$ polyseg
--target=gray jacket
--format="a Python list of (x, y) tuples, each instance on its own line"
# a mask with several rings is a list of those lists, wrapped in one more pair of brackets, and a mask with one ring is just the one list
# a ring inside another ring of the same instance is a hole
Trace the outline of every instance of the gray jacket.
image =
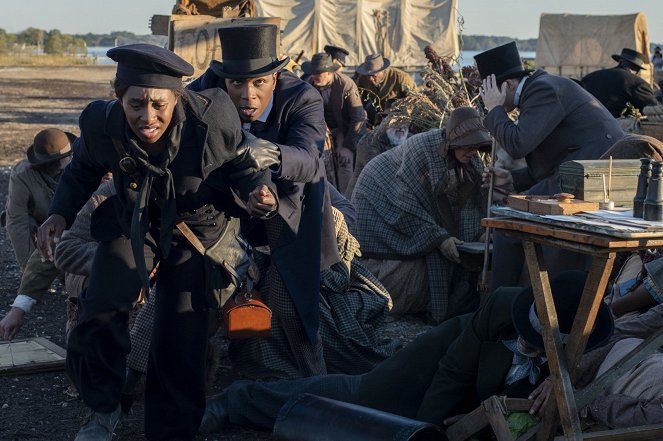
[(12, 168), (9, 180), (8, 195), (6, 205), (6, 223), (7, 233), (21, 271), (23, 271), (30, 256), (35, 249), (36, 237), (36, 229), (47, 219), (50, 204), (58, 183), (52, 178), (31, 168), (30, 164), (27, 160), (23, 160)]

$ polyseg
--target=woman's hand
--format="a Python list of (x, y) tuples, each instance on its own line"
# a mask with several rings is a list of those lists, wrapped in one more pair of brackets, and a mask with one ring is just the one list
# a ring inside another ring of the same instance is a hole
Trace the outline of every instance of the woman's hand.
[(272, 191), (264, 184), (255, 188), (249, 195), (249, 199), (247, 203), (247, 208), (250, 214), (255, 217), (266, 218), (270, 216), (274, 212), (275, 212), (278, 206), (276, 198)]
[(66, 221), (64, 217), (57, 214), (53, 214), (47, 218), (45, 222), (39, 227), (37, 237), (37, 246), (43, 261), (53, 261), (53, 254), (51, 244), (54, 243), (58, 243), (66, 227)]

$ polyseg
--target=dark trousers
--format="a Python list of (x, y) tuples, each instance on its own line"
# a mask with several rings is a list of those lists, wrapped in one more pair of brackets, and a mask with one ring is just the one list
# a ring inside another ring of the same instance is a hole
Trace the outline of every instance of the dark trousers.
[[(499, 231), (494, 231), (493, 236), (492, 273), (490, 293), (501, 287), (528, 286), (529, 282), (522, 283), (523, 272), (525, 261), (524, 249), (521, 241), (507, 236)], [(591, 256), (579, 253), (548, 247), (542, 247), (545, 267), (548, 271), (550, 279), (568, 270), (588, 270), (591, 263)], [(524, 280), (530, 280), (527, 276)]]
[[(205, 369), (208, 314), (204, 291), (204, 269), (202, 257), (181, 238), (175, 237), (169, 256), (161, 260), (157, 281), (157, 303), (148, 370), (145, 403), (145, 434), (149, 440), (189, 440), (194, 438), (200, 423), (205, 406)], [(79, 301), (82, 308), (81, 323), (75, 328), (70, 337), (67, 357), (67, 368), (83, 399), (93, 411), (110, 412), (117, 408), (125, 376), (127, 355), (130, 349), (128, 326), (128, 314), (137, 298), (141, 284), (136, 271), (130, 241), (123, 237), (100, 243), (93, 264), (89, 285)], [(154, 254), (150, 246), (145, 246), (146, 265), (150, 269), (154, 263)]]

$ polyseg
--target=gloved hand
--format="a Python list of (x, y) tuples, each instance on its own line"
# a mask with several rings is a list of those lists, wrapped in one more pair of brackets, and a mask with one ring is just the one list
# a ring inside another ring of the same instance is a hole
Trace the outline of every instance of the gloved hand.
[(237, 149), (238, 156), (232, 161), (233, 169), (230, 174), (231, 179), (239, 178), (271, 167), (280, 165), (281, 159), (280, 149), (277, 145), (271, 142), (257, 137), (245, 130), (242, 130), (244, 139)]
[(440, 244), (439, 248), (445, 258), (457, 263), (460, 263), (459, 253), (456, 246), (465, 243), (455, 237), (451, 236), (446, 239)]

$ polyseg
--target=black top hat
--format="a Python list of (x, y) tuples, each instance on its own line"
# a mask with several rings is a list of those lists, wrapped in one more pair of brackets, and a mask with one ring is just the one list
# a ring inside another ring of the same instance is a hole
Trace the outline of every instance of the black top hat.
[(523, 69), (522, 61), (515, 42), (511, 42), (504, 45), (485, 51), (474, 56), (478, 70), (482, 79), (484, 79), (490, 75), (495, 74), (497, 83), (499, 84), (508, 79), (522, 77), (534, 71), (530, 69)]
[(365, 61), (357, 67), (356, 72), (362, 75), (374, 75), (388, 68), (390, 64), (390, 60), (386, 58), (379, 54), (371, 54), (366, 56)]
[(323, 50), (330, 55), (335, 60), (339, 61), (342, 66), (345, 66), (345, 57), (350, 53), (345, 49), (337, 46), (331, 45), (325, 45)]
[(50, 128), (41, 131), (35, 136), (32, 145), (28, 148), (27, 153), (28, 160), (31, 165), (39, 165), (49, 163), (71, 155), (72, 153), (72, 145), (77, 138), (73, 133), (65, 132), (55, 128)]
[(141, 43), (118, 46), (107, 51), (107, 56), (118, 63), (116, 77), (126, 84), (134, 86), (178, 89), (182, 84), (182, 77), (193, 75), (194, 70), (193, 66), (171, 51), (155, 45)]
[[(587, 276), (584, 271), (565, 271), (551, 281), (551, 288), (558, 320), (560, 333), (566, 334), (570, 333), (581, 298)], [(512, 305), (512, 319), (517, 332), (526, 342), (540, 349), (544, 348), (543, 338), (538, 327), (538, 318), (531, 287), (523, 289), (515, 299)], [(587, 343), (586, 350), (590, 350), (606, 342), (613, 332), (614, 326), (612, 315), (607, 305), (602, 302), (596, 320), (594, 328), (591, 332)]]
[(260, 77), (265, 76), (284, 68), (289, 62), (289, 57), (279, 60), (277, 56), (277, 41), (278, 29), (276, 25), (270, 24), (256, 24), (218, 28), (218, 32), (222, 49), (222, 62), (214, 60), (210, 63), (210, 68), (218, 77), (239, 79)]
[(631, 64), (635, 70), (639, 70), (644, 69), (644, 65), (649, 62), (646, 57), (641, 53), (632, 49), (627, 48), (623, 48), (620, 54), (613, 54), (612, 57), (615, 61), (625, 61)]
[(306, 74), (311, 75), (318, 74), (324, 72), (334, 72), (338, 70), (341, 66), (337, 63), (332, 60), (332, 57), (329, 53), (323, 52), (314, 54), (311, 61), (304, 62), (301, 67)]

